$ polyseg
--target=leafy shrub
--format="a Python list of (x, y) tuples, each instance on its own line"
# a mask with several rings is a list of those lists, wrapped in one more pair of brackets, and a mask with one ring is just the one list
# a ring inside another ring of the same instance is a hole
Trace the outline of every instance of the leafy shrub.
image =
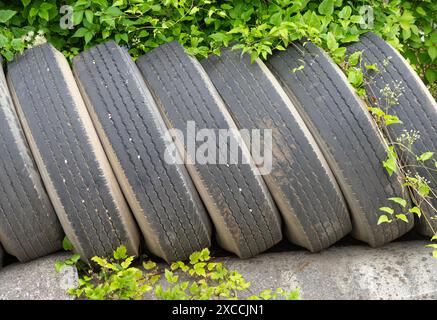
[[(43, 36), (70, 58), (92, 45), (111, 39), (122, 45), (126, 45), (134, 58), (165, 42), (177, 39), (195, 56), (204, 57), (211, 53), (218, 53), (219, 48), (234, 42), (253, 58), (259, 57), (266, 58), (275, 49), (282, 50), (292, 41), (304, 38), (309, 39), (325, 47), (338, 62), (343, 61), (345, 50), (342, 44), (358, 40), (358, 35), (371, 29), (391, 42), (415, 65), (417, 70), (429, 85), (435, 85), (437, 74), (435, 62), (437, 35), (434, 18), (437, 4), (434, 0), (415, 1), (387, 0), (349, 0), (275, 0), (271, 1), (255, 0), (237, 0), (229, 1), (207, 0), (36, 0), (0, 1), (0, 52), (8, 60), (28, 46), (40, 42)], [(61, 28), (60, 23), (72, 21), (72, 29)], [(68, 15), (70, 11), (65, 5), (71, 6), (72, 14)], [(368, 12), (373, 10), (373, 16)]]
[(375, 31), (383, 37), (387, 39), (396, 47), (400, 49), (426, 83), (430, 85), (435, 97), (437, 92), (435, 85), (437, 78), (437, 66), (435, 62), (437, 55), (437, 34), (435, 17), (437, 13), (437, 2), (432, 0), (410, 1), (394, 0), (396, 1), (371, 1), (371, 5), (375, 7), (374, 11), (375, 15)]
[[(238, 299), (238, 294), (248, 289), (251, 285), (239, 272), (226, 269), (221, 262), (212, 262), (208, 248), (190, 255), (189, 263), (179, 261), (171, 264), (170, 268), (161, 268), (153, 261), (143, 261), (142, 268), (131, 266), (136, 257), (127, 255), (125, 246), (119, 246), (110, 260), (100, 257), (93, 257), (92, 259), (99, 271), (87, 270), (79, 280), (79, 286), (68, 290), (69, 294), (81, 298), (96, 300), (142, 299), (147, 292), (159, 299), (168, 300), (199, 300), (222, 299)], [(299, 296), (299, 289), (287, 292), (280, 288), (275, 290), (265, 290), (258, 296), (252, 295), (247, 299), (255, 300), (262, 299), (266, 300), (282, 298), (289, 300), (297, 300)], [(163, 275), (167, 284), (165, 288), (158, 281)], [(62, 269), (63, 262), (57, 262), (57, 270)], [(71, 265), (72, 258), (65, 260), (65, 265)], [(136, 265), (141, 265), (138, 261)]]

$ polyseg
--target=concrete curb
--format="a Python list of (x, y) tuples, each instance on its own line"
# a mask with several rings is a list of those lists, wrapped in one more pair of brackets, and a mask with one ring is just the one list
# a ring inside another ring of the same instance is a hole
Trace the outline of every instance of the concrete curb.
[(252, 282), (251, 294), (256, 294), (265, 289), (274, 289), (278, 287), (289, 290), (300, 287), (302, 299), (326, 299), (330, 300), (339, 299), (437, 299), (437, 260), (432, 257), (431, 250), (424, 246), (428, 243), (424, 241), (409, 241), (395, 243), (376, 249), (365, 246), (355, 246), (333, 247), (320, 253), (313, 254), (308, 252), (301, 251), (265, 254), (248, 260), (229, 259), (226, 264), (228, 268), (237, 270), (243, 274), (247, 280)]
[(60, 253), (45, 257), (26, 263), (18, 263), (7, 266), (0, 271), (0, 300), (66, 300), (71, 299), (66, 292), (67, 289), (77, 285), (77, 272), (76, 268), (70, 267), (63, 268), (59, 274), (55, 270), (55, 264), (57, 260), (64, 260), (71, 256), (71, 254), (65, 253)]
[[(254, 294), (258, 294), (263, 290), (281, 288), (291, 290), (300, 287), (302, 299), (328, 300), (345, 299), (437, 299), (437, 260), (432, 257), (431, 250), (425, 247), (426, 241), (408, 241), (395, 243), (376, 249), (363, 245), (336, 246), (317, 254), (304, 251), (294, 251), (263, 254), (250, 259), (242, 260), (235, 257), (218, 259), (229, 269), (239, 271), (253, 286), (241, 298)], [(75, 268), (64, 269), (60, 274), (56, 273), (54, 266), (56, 261), (66, 259), (71, 255), (62, 253), (49, 256), (29, 263), (9, 265), (0, 271), (0, 299), (71, 299), (64, 291), (77, 284), (77, 272)], [(166, 282), (161, 280), (161, 284), (167, 288)]]

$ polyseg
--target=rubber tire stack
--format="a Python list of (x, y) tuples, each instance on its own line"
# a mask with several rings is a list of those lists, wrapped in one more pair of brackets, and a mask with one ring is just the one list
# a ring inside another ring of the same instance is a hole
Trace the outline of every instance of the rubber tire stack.
[[(419, 131), (420, 137), (413, 145), (413, 152), (418, 156), (426, 152), (437, 150), (437, 103), (416, 73), (398, 51), (378, 36), (372, 33), (368, 33), (360, 37), (360, 41), (349, 46), (348, 53), (362, 51), (362, 64), (363, 70), (371, 80), (366, 82), (366, 88), (369, 99), (377, 107), (381, 105), (385, 106), (383, 91), (387, 85), (394, 92), (399, 94), (398, 103), (390, 108), (389, 113), (397, 116), (403, 123), (398, 125), (390, 125), (388, 128), (394, 140), (406, 131)], [(423, 234), (432, 237), (437, 233), (437, 217), (434, 210), (424, 202), (421, 207), (429, 222), (433, 227), (433, 231), (423, 217), (417, 220), (417, 230)], [(434, 191), (437, 187), (437, 172), (420, 168), (416, 170), (417, 160), (413, 157), (408, 157), (411, 166), (410, 171), (424, 177), (433, 176), (429, 184)], [(367, 71), (365, 64), (376, 64), (380, 72)], [(437, 208), (437, 199), (432, 200), (432, 207)], [(433, 167), (432, 162), (427, 165)]]
[(166, 151), (171, 142), (165, 139), (166, 128), (158, 109), (135, 64), (127, 52), (119, 47), (113, 41), (97, 46), (75, 57), (73, 69), (78, 83), (102, 142), (126, 197), (143, 232), (148, 249), (154, 254), (163, 258), (168, 262), (187, 259), (191, 253), (210, 246), (211, 226), (202, 202), (185, 168), (179, 159), (173, 159), (175, 164), (166, 162), (165, 157)]
[[(282, 237), (280, 217), (268, 191), (257, 169), (250, 160), (249, 150), (243, 144), (239, 146), (242, 158), (240, 163), (207, 164), (188, 164), (187, 167), (215, 225), (219, 244), (224, 248), (236, 254), (242, 258), (253, 256), (268, 249), (280, 241)], [(172, 42), (159, 46), (136, 61), (154, 97), (169, 128), (179, 130), (184, 133), (190, 130), (189, 125), (192, 120), (199, 130), (204, 129), (214, 129), (217, 135), (218, 129), (237, 129), (223, 102), (199, 62), (187, 55), (183, 47), (176, 42)], [(181, 155), (187, 152), (187, 158), (194, 162), (196, 154), (189, 149), (180, 148)], [(236, 143), (243, 139), (234, 130), (230, 139)], [(181, 146), (184, 142), (179, 140), (176, 145)], [(194, 139), (194, 136), (187, 136), (186, 139)], [(203, 144), (197, 140), (197, 146)]]
[[(319, 251), (331, 245), (349, 233), (373, 246), (380, 246), (405, 234), (413, 225), (413, 219), (378, 225), (379, 207), (389, 204), (387, 198), (404, 195), (399, 181), (388, 176), (381, 165), (386, 156), (386, 145), (370, 114), (341, 71), (322, 50), (313, 44), (295, 43), (285, 51), (276, 53), (265, 64), (258, 60), (252, 65), (249, 58), (236, 51), (224, 50), (221, 57), (212, 56), (199, 63), (176, 42), (164, 44), (133, 62), (125, 50), (110, 42), (92, 48), (76, 57), (73, 64), (74, 76), (64, 57), (50, 45), (46, 44), (28, 50), (8, 65), (7, 83), (0, 71), (0, 241), (7, 252), (25, 261), (59, 250), (64, 230), (84, 261), (95, 255), (109, 256), (116, 247), (124, 243), (130, 255), (138, 255), (141, 229), (148, 251), (170, 262), (186, 258), (193, 251), (210, 246), (214, 229), (219, 245), (245, 259), (269, 249), (282, 239), (282, 217), (287, 235), (291, 241), (312, 251)], [(384, 74), (375, 82), (373, 90), (383, 88), (383, 82), (400, 80), (406, 83), (408, 97), (399, 100), (399, 117), (403, 111), (411, 122), (409, 127), (426, 133), (424, 145), (436, 148), (437, 109), (434, 100), (398, 53), (376, 36), (369, 34), (348, 49), (364, 48), (364, 60), (369, 63), (380, 62), (387, 54), (393, 57)], [(248, 141), (238, 129), (272, 129), (272, 168), (261, 167), (251, 156)], [(211, 164), (211, 158), (195, 159), (206, 142), (211, 143), (217, 152)], [(230, 143), (238, 143), (238, 153), (225, 158), (223, 147), (229, 150)], [(213, 129), (214, 137), (202, 135), (201, 129)], [(220, 129), (233, 129), (224, 138)], [(185, 145), (185, 139), (195, 139), (194, 145)], [(0, 267), (4, 250), (0, 246)]]
[(269, 59), (267, 64), (280, 81), (318, 143), (334, 173), (348, 203), (351, 212), (353, 225), (352, 235), (374, 247), (383, 245), (399, 237), (412, 228), (414, 219), (409, 215), (408, 223), (398, 220), (388, 223), (377, 225), (380, 214), (379, 208), (389, 203), (388, 198), (403, 196), (401, 184), (393, 178), (390, 179), (382, 166), (382, 162), (386, 156), (386, 146), (368, 111), (362, 102), (355, 94), (344, 74), (325, 52), (312, 43), (297, 43), (286, 50), (275, 54)]
[(351, 231), (351, 225), (346, 204), (338, 186), (320, 150), (300, 116), (282, 88), (261, 60), (257, 60), (252, 64), (248, 55), (242, 56), (240, 51), (222, 50), (220, 57), (212, 56), (201, 61), (204, 68), (223, 99), (240, 129), (256, 130), (272, 129), (272, 148), (266, 152), (272, 152), (272, 169), (263, 176), (281, 212), (286, 225), (288, 238), (293, 242), (313, 252), (326, 248), (342, 238)]
[(138, 254), (139, 236), (136, 226), (101, 145), (69, 66), (64, 56), (50, 45), (46, 44), (28, 50), (8, 65), (8, 79), (21, 122), (48, 192), (65, 232), (77, 251), (86, 260), (94, 256), (110, 256), (115, 248), (123, 244), (130, 254)]

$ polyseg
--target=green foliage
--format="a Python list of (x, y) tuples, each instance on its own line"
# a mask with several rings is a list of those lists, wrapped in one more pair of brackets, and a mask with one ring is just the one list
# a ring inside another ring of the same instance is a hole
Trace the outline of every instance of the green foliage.
[(386, 214), (381, 215), (378, 220), (377, 225), (384, 223), (391, 223), (395, 219), (397, 219), (407, 223), (409, 222), (408, 217), (412, 213), (416, 212), (421, 209), (414, 207), (407, 210), (408, 201), (401, 197), (394, 197), (386, 199), (397, 205), (400, 209), (405, 211), (405, 213), (396, 213), (396, 210), (389, 206), (385, 206), (378, 209)]
[[(206, 0), (50, 0), (0, 1), (0, 52), (8, 60), (13, 59), (13, 54), (42, 41), (44, 37), (70, 58), (89, 47), (110, 39), (128, 47), (131, 55), (135, 58), (163, 43), (176, 39), (186, 47), (189, 53), (199, 57), (204, 57), (211, 53), (219, 54), (219, 48), (232, 44), (251, 55), (252, 59), (268, 57), (274, 49), (283, 50), (293, 41), (305, 38), (323, 46), (338, 63), (342, 62), (346, 51), (342, 44), (358, 40), (360, 34), (372, 29), (404, 52), (422, 76), (430, 85), (436, 81), (437, 71), (434, 63), (437, 55), (435, 23), (436, 2), (431, 0), (418, 1), (340, 0), (236, 0), (230, 1)], [(350, 74), (351, 81), (357, 86), (361, 82), (358, 71)], [(72, 21), (72, 29), (60, 27), (61, 22)], [(67, 19), (69, 10), (60, 8), (68, 4), (72, 9), (71, 19)], [(373, 8), (374, 18), (365, 12), (369, 6)]]
[(383, 166), (386, 170), (389, 175), (390, 176), (391, 176), (397, 171), (398, 165), (397, 154), (393, 146), (389, 146), (387, 152), (387, 158), (382, 162)]
[(65, 236), (62, 243), (63, 249), (66, 251), (72, 251), (74, 248), (72, 244), (68, 238), (69, 237)]
[[(68, 293), (79, 298), (96, 300), (143, 299), (146, 294), (153, 295), (158, 299), (169, 300), (199, 300), (222, 299), (238, 299), (238, 294), (248, 289), (251, 285), (239, 272), (226, 269), (221, 262), (213, 262), (208, 249), (193, 253), (188, 262), (179, 261), (171, 264), (169, 268), (160, 268), (154, 261), (135, 261), (135, 257), (127, 255), (125, 246), (119, 246), (110, 260), (100, 257), (95, 257), (91, 259), (97, 270), (90, 268), (79, 278), (79, 287), (68, 289)], [(258, 295), (252, 295), (247, 299), (261, 299), (265, 300), (280, 299), (295, 300), (299, 299), (299, 289), (288, 292), (279, 288), (275, 290), (265, 290)], [(143, 268), (131, 266), (134, 262)]]
[(407, 200), (404, 199), (400, 197), (391, 197), (393, 198), (388, 198), (388, 200), (389, 200), (400, 205), (403, 208), (405, 208), (407, 204)]
[[(408, 222), (407, 214), (415, 214), (419, 218), (425, 219), (433, 233), (437, 233), (432, 226), (431, 221), (436, 219), (437, 215), (437, 208), (433, 207), (433, 203), (437, 197), (437, 191), (431, 187), (431, 181), (434, 181), (432, 175), (437, 167), (434, 157), (434, 152), (428, 151), (418, 155), (415, 154), (412, 147), (415, 142), (420, 139), (420, 135), (416, 132), (405, 130), (401, 136), (394, 139), (390, 135), (386, 129), (388, 125), (393, 123), (381, 121), (381, 117), (386, 118), (387, 114), (379, 108), (373, 108), (369, 108), (377, 123), (383, 131), (388, 142), (387, 157), (382, 163), (388, 174), (392, 176), (395, 172), (403, 182), (403, 186), (410, 189), (414, 205), (404, 213), (396, 213), (392, 207), (381, 207), (379, 210), (385, 213), (379, 217), (377, 224), (385, 223), (389, 223), (396, 219)], [(400, 206), (403, 210), (407, 209), (408, 201), (401, 197), (394, 197), (387, 199)], [(418, 170), (427, 173), (427, 176), (423, 176), (418, 173)], [(402, 124), (402, 122), (396, 117), (395, 123)], [(426, 207), (425, 213), (421, 208)], [(435, 235), (432, 240), (436, 240)]]
[[(347, 61), (341, 64), (351, 83), (366, 103), (373, 118), (380, 129), (387, 144), (387, 158), (381, 162), (390, 177), (396, 174), (399, 181), (403, 181), (402, 186), (409, 189), (414, 205), (407, 209), (409, 201), (401, 197), (393, 197), (386, 199), (401, 208), (399, 210), (387, 205), (378, 209), (382, 212), (376, 224), (389, 223), (398, 220), (408, 223), (410, 215), (415, 215), (420, 219), (424, 219), (434, 234), (431, 241), (435, 241), (437, 237), (437, 230), (434, 230), (431, 220), (437, 219), (437, 209), (433, 205), (437, 197), (437, 190), (431, 186), (431, 181), (435, 182), (433, 175), (437, 166), (437, 161), (434, 157), (435, 152), (427, 151), (418, 155), (414, 153), (413, 146), (420, 138), (420, 134), (413, 130), (408, 131), (404, 129), (403, 133), (397, 137), (393, 137), (387, 127), (393, 125), (402, 125), (402, 121), (396, 116), (389, 113), (399, 104), (399, 98), (403, 93), (402, 83), (394, 83), (393, 88), (387, 85), (381, 90), (382, 99), (374, 100), (369, 100), (363, 84), (371, 84), (374, 78), (368, 74), (367, 70), (372, 70), (377, 74), (384, 71), (388, 60), (383, 61), (382, 66), (366, 65), (363, 69), (361, 58), (362, 52), (355, 52), (348, 57)], [(432, 254), (437, 258), (437, 249)], [(423, 177), (419, 172), (428, 174)], [(355, 81), (354, 72), (359, 81)], [(434, 248), (435, 244), (429, 245)]]
[(295, 300), (299, 300), (300, 296), (300, 290), (298, 289), (288, 292), (285, 291), (281, 288), (279, 288), (274, 291), (268, 289), (263, 291), (257, 296), (255, 295), (248, 297), (248, 300), (274, 300), (278, 299)]
[[(80, 255), (78, 254), (73, 254), (71, 257), (63, 261), (56, 261), (55, 265), (55, 269), (58, 273), (59, 272), (65, 267), (74, 266), (76, 266), (81, 263), (80, 260)], [(66, 251), (73, 251), (73, 246), (67, 236), (65, 236), (62, 243), (63, 249)]]
[(56, 271), (59, 272), (65, 267), (72, 266), (76, 265), (80, 260), (80, 255), (78, 254), (74, 254), (69, 258), (63, 261), (56, 261), (55, 266)]
[(150, 276), (145, 278), (141, 269), (130, 266), (136, 257), (128, 256), (126, 252), (126, 247), (120, 246), (113, 254), (113, 258), (109, 259), (95, 256), (91, 259), (100, 270), (96, 273), (90, 268), (79, 280), (79, 286), (76, 288), (69, 288), (68, 293), (79, 298), (83, 297), (92, 300), (117, 299), (129, 299), (138, 300), (142, 298), (144, 294), (153, 289), (152, 284), (158, 280)]
[[(402, 49), (405, 57), (414, 65), (416, 70), (427, 83), (431, 84), (435, 82), (437, 77), (437, 67), (436, 63), (437, 45), (437, 34), (435, 17), (437, 12), (437, 2), (432, 0), (414, 1), (404, 1), (400, 0), (384, 1), (376, 1), (371, 1), (371, 5), (374, 6), (375, 19), (374, 24), (374, 31), (381, 35), (397, 48)], [(437, 93), (434, 88), (434, 95)]]

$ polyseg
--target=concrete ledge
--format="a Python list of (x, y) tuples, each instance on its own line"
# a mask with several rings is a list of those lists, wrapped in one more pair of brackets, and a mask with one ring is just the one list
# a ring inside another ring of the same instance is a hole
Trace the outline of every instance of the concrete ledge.
[(297, 287), (301, 288), (301, 299), (437, 299), (437, 260), (433, 258), (431, 249), (423, 247), (428, 243), (423, 241), (396, 242), (378, 249), (363, 246), (356, 246), (334, 247), (317, 254), (301, 251), (266, 254), (247, 260), (229, 259), (226, 267), (240, 271), (248, 280), (252, 282), (251, 293), (256, 294), (265, 289), (273, 289), (279, 287), (289, 290)]
[(55, 270), (55, 262), (58, 260), (64, 260), (72, 254), (59, 253), (27, 263), (18, 263), (5, 267), (0, 270), (0, 299), (3, 300), (60, 300), (71, 299), (66, 293), (67, 288), (77, 285), (77, 271), (74, 267), (64, 268), (59, 274)]
[[(236, 258), (220, 258), (227, 268), (237, 270), (243, 274), (247, 280), (253, 282), (250, 291), (245, 295), (258, 294), (265, 289), (274, 289), (281, 287), (286, 290), (291, 290), (297, 287), (301, 288), (301, 299), (437, 299), (437, 260), (432, 257), (431, 250), (424, 247), (427, 243), (423, 241), (408, 241), (389, 244), (383, 248), (373, 249), (363, 245), (337, 246), (316, 254), (305, 251), (294, 251), (278, 253), (267, 253), (251, 259), (243, 260)], [(58, 275), (53, 268), (56, 260), (65, 259), (70, 254), (57, 254), (28, 263), (10, 265), (0, 271), (0, 299), (70, 299), (64, 290), (77, 283), (77, 272), (74, 268), (66, 269)]]

